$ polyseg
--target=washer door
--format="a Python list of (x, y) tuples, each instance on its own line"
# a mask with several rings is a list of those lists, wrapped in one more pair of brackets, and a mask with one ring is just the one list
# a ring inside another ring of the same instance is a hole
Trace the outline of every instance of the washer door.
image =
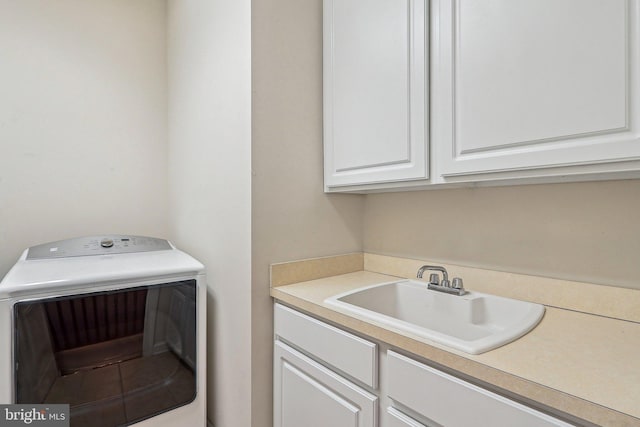
[(95, 425), (98, 417), (103, 425), (115, 425), (130, 424), (189, 403), (196, 398), (196, 280), (189, 280), (158, 285), (32, 301), (19, 302), (14, 305), (14, 332), (15, 388), (16, 403), (62, 403), (70, 405), (72, 426)]

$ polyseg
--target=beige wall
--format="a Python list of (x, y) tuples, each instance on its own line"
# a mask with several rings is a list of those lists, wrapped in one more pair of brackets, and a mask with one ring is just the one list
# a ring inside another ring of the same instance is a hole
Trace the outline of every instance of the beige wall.
[(367, 195), (364, 222), (364, 250), (369, 252), (421, 259), (557, 278), (640, 289), (640, 180), (619, 181), (426, 191)]
[(167, 236), (167, 207), (165, 2), (157, 0), (125, 1), (41, 0), (0, 1), (0, 278), (9, 270), (24, 248), (43, 242), (99, 233), (142, 234), (163, 237)]
[(177, 246), (193, 255), (206, 265), (208, 286), (207, 367), (208, 419), (216, 427), (236, 426), (250, 427), (251, 365), (252, 356), (251, 341), (251, 115), (250, 0), (169, 0), (168, 5), (169, 134), (169, 180), (171, 237)]
[(272, 304), (269, 294), (269, 263), (281, 261), (362, 250), (361, 227), (363, 196), (351, 195), (325, 195), (323, 191), (322, 168), (322, 0), (303, 1), (295, 0), (254, 0), (252, 4), (253, 140), (252, 152), (253, 168), (252, 191), (252, 375), (253, 381), (252, 404), (252, 426), (257, 427), (270, 426), (272, 421)]
[(294, 0), (253, 0), (252, 5), (252, 165), (252, 427), (270, 426), (272, 413), (272, 303), (268, 295), (268, 264), (275, 262), (362, 250), (378, 253), (447, 262), (630, 287), (640, 287), (640, 226), (637, 218), (640, 211), (640, 181), (563, 184), (373, 194), (365, 196), (349, 195), (325, 195), (322, 191), (322, 1), (317, 0), (302, 2)]

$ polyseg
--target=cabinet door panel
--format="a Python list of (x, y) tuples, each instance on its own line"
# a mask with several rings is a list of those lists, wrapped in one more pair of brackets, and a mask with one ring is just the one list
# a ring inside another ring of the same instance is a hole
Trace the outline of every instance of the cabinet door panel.
[(294, 366), (285, 361), (282, 366), (282, 399), (285, 403), (282, 407), (282, 427), (288, 427), (307, 426), (311, 427), (334, 426), (357, 426), (358, 408), (351, 404), (341, 396), (298, 369)]
[(280, 342), (276, 340), (274, 355), (274, 427), (323, 427), (327, 426), (344, 427), (376, 427), (376, 413), (377, 397), (363, 390), (321, 365)]
[(438, 0), (434, 8), (443, 25), (436, 52), (438, 58), (436, 84), (441, 89), (436, 100), (438, 120), (433, 119), (439, 141), (443, 143), (438, 160), (443, 176), (609, 162), (629, 161), (640, 159), (639, 82), (638, 0)]
[(363, 8), (361, 2), (337, 0), (333, 4), (333, 128), (335, 169), (345, 170), (389, 163), (405, 162), (409, 160), (408, 132), (408, 94), (409, 86), (407, 53), (408, 49), (408, 1), (368, 0), (369, 7)]
[(325, 185), (331, 187), (408, 179), (423, 179), (427, 177), (426, 146), (426, 11), (424, 2), (416, 0), (324, 0), (324, 113)]

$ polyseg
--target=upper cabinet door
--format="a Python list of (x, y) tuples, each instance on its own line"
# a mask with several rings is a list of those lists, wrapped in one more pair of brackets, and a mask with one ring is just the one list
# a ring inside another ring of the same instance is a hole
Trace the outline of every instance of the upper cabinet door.
[(639, 6), (636, 0), (433, 0), (432, 11), (439, 27), (433, 49), (434, 83), (432, 124), (437, 147), (438, 173), (446, 178), (473, 174), (593, 164), (618, 165), (640, 159), (640, 55)]
[(323, 70), (325, 187), (329, 190), (346, 186), (424, 179), (428, 178), (427, 115), (427, 7), (424, 0), (324, 0), (324, 59)]

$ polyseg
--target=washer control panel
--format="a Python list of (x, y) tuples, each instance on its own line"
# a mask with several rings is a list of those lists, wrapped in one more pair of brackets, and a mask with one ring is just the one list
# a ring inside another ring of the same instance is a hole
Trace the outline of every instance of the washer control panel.
[(157, 238), (141, 236), (113, 235), (105, 235), (101, 236), (92, 236), (65, 240), (47, 243), (35, 246), (28, 249), (26, 260), (59, 258), (83, 256), (117, 254), (143, 252), (166, 250), (170, 250), (173, 248), (167, 240)]

